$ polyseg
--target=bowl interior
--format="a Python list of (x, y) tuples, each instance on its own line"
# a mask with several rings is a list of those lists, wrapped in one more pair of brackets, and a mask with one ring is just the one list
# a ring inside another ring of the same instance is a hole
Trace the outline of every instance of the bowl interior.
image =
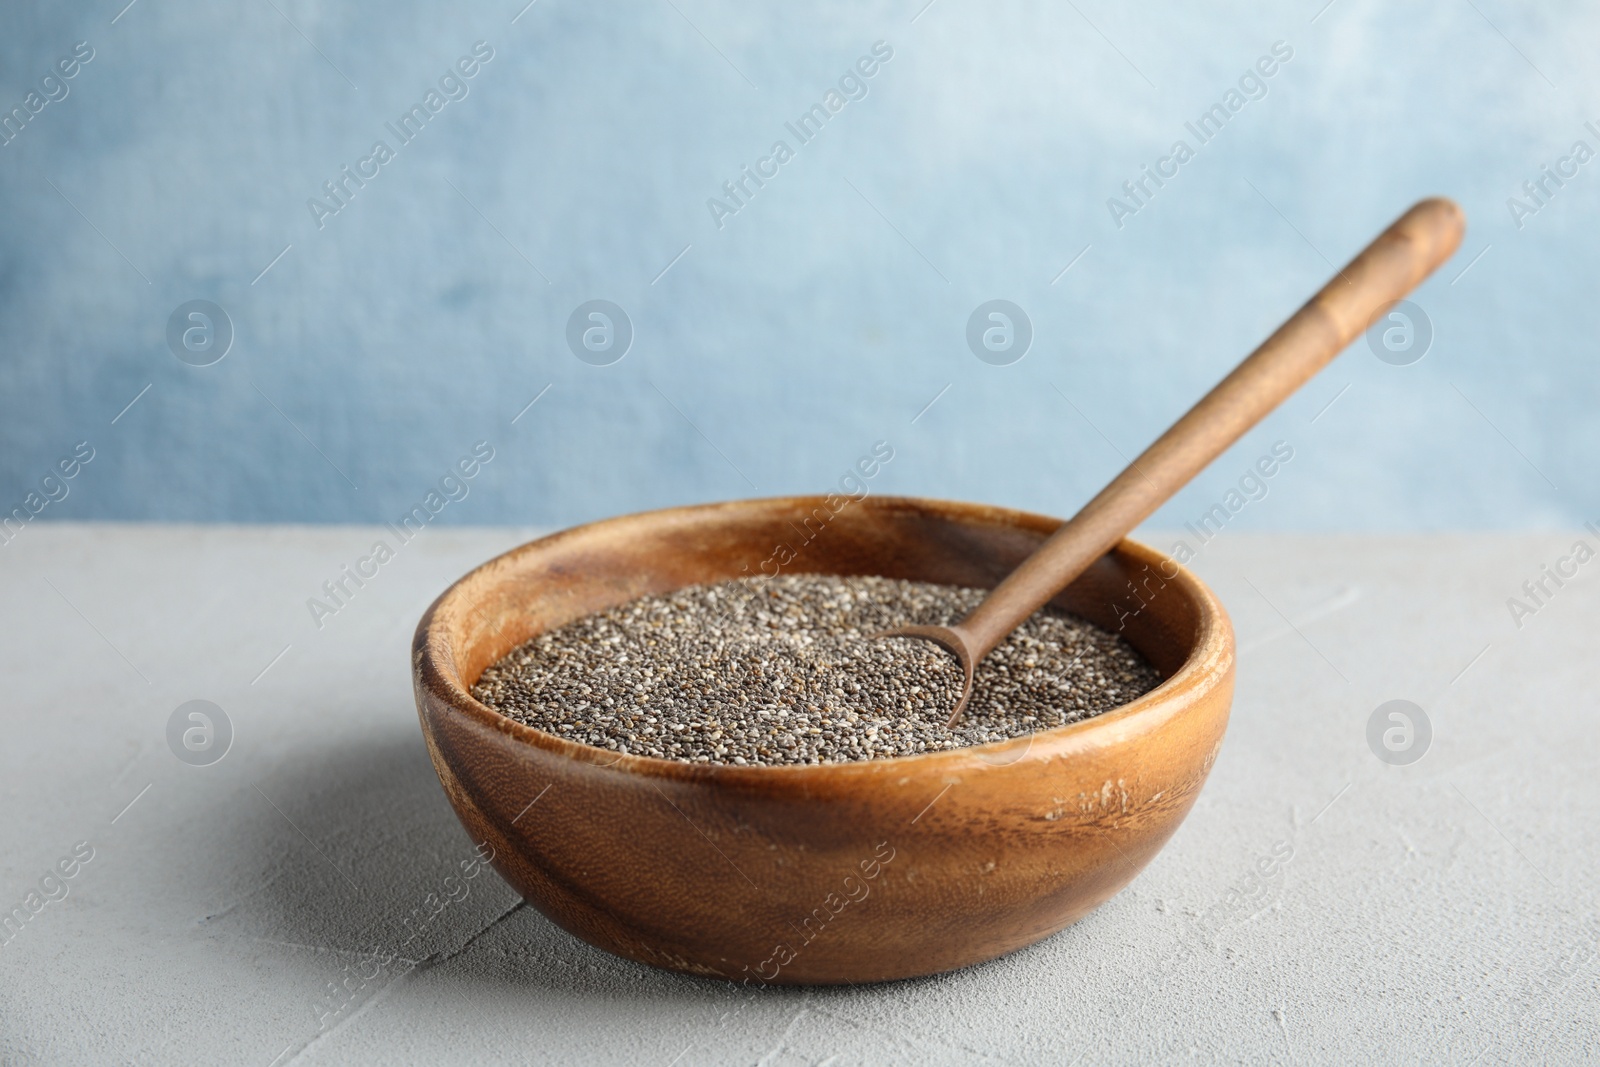
[[(466, 692), (488, 666), (525, 641), (573, 620), (648, 595), (696, 584), (742, 579), (755, 591), (765, 576), (797, 574), (870, 575), (990, 589), (1053, 532), (1060, 520), (981, 505), (883, 497), (840, 503), (837, 497), (794, 497), (675, 509), (623, 517), (580, 527), (525, 545), (478, 568), (445, 593), (423, 624), (433, 631), (429, 643), (445, 682), (469, 703), (481, 708)], [(1124, 637), (1167, 679), (1178, 671), (1201, 642), (1209, 621), (1203, 606), (1214, 602), (1199, 581), (1161, 553), (1126, 540), (1050, 602)]]

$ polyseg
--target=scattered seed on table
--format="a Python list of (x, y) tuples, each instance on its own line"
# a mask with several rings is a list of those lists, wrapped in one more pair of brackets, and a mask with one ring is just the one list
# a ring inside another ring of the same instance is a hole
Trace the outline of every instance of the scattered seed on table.
[(687, 587), (666, 595), (645, 597), (571, 623), (527, 642), (488, 668), (472, 688), (473, 697), (520, 722), (570, 740), (625, 753), (694, 762), (745, 764), (813, 764), (885, 758), (982, 744), (1078, 721), (1127, 703), (1160, 684), (1159, 674), (1121, 637), (1053, 608), (1037, 612), (979, 664), (971, 701), (954, 728), (945, 725), (960, 693), (961, 671), (952, 654), (924, 640), (868, 637), (895, 624), (956, 622), (980, 602), (987, 590), (874, 577), (803, 575), (772, 578), (754, 591), (742, 582)]

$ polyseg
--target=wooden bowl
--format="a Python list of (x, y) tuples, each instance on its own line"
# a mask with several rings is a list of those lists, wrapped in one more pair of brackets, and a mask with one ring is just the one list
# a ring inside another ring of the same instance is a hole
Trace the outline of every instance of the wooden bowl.
[(1053, 602), (1125, 636), (1164, 676), (1162, 685), (1134, 702), (1091, 719), (1019, 739), (951, 751), (856, 763), (786, 766), (696, 764), (617, 754), (521, 725), (471, 698), (469, 688), (492, 661), (541, 632), (644, 595), (772, 571), (871, 575), (991, 588), (1060, 523), (1055, 518), (964, 503), (872, 497), (831, 510), (823, 497), (793, 497), (672, 509), (600, 521), (526, 544), (479, 567), (450, 587), (424, 614), (413, 641), (414, 685), (421, 723), (434, 766), (461, 821), (506, 880), (555, 923), (598, 947), (639, 962), (688, 973), (756, 983), (856, 983), (928, 975), (996, 957), (1061, 930), (1119, 891), (1149, 862), (1189, 811), (1216, 757), (1228, 717), (1234, 670), (1233, 632), (1222, 606), (1200, 581), (1158, 552), (1126, 540)]

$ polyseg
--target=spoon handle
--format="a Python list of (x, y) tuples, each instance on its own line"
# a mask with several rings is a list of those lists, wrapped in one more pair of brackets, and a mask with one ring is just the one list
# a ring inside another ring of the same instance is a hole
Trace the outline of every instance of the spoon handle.
[(1074, 516), (1066, 522), (957, 626), (976, 661), (1000, 643), (1012, 630), (1091, 565), (1186, 483), (1334, 358), (1390, 306), (1410, 292), (1457, 250), (1464, 232), (1464, 215), (1453, 201), (1433, 197), (1417, 203), (1390, 226)]

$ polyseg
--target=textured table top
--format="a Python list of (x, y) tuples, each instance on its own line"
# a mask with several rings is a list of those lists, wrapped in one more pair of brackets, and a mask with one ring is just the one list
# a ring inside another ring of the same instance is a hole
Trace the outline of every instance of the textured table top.
[[(450, 1062), (785, 1065), (1276, 1061), (1571, 1062), (1600, 1059), (1596, 894), (1600, 831), (1595, 710), (1600, 563), (1560, 562), (1580, 534), (1374, 537), (1218, 536), (1192, 564), (1229, 606), (1239, 637), (1238, 691), (1227, 739), (1203, 796), (1170, 844), (1125, 891), (1067, 932), (996, 962), (937, 978), (867, 988), (746, 990), (651, 970), (580, 944), (525, 905), (490, 871), (446, 885), (472, 851), (426, 759), (410, 691), (406, 644), (426, 603), (468, 567), (527, 538), (529, 531), (428, 529), (318, 626), (305, 602), (368, 550), (380, 530), (33, 524), (0, 551), (6, 693), (0, 775), (0, 1003), (0, 1064)], [(210, 764), (205, 733), (168, 739), (169, 718), (192, 699), (221, 707), (234, 736), (224, 758)], [(1384, 717), (1370, 746), (1369, 718), (1397, 698), (1423, 708), (1432, 733)], [(1577, 576), (1529, 593), (1547, 563)]]

